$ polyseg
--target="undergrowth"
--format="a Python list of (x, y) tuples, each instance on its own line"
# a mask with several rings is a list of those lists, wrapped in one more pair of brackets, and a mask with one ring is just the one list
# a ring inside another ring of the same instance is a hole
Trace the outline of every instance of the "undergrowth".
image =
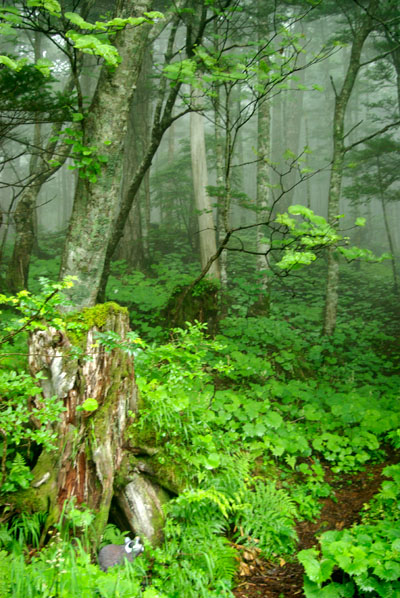
[[(321, 507), (320, 499), (332, 493), (324, 472), (329, 468), (336, 476), (361, 470), (367, 463), (385, 460), (385, 447), (400, 448), (400, 416), (398, 410), (399, 356), (395, 346), (395, 320), (379, 312), (379, 319), (363, 317), (354, 301), (354, 287), (346, 291), (336, 333), (329, 339), (321, 337), (319, 328), (321, 305), (317, 274), (315, 292), (299, 284), (296, 296), (278, 288), (269, 315), (252, 316), (245, 302), (254, 289), (247, 285), (245, 272), (224, 320), (220, 322), (218, 335), (209, 337), (206, 324), (194, 323), (168, 331), (159, 328), (159, 316), (167, 303), (177, 278), (185, 285), (190, 272), (167, 271), (161, 263), (152, 281), (136, 272), (118, 270), (111, 279), (109, 293), (129, 304), (135, 331), (127, 350), (135, 352), (136, 376), (143, 406), (128, 433), (137, 446), (153, 447), (151, 461), (160, 476), (174, 470), (177, 496), (168, 503), (164, 542), (154, 549), (147, 545), (145, 553), (132, 564), (103, 574), (80, 542), (57, 536), (44, 548), (37, 547), (42, 521), (22, 517), (0, 528), (0, 598), (46, 596), (136, 596), (146, 598), (186, 598), (232, 596), (238, 560), (238, 547), (256, 548), (265, 559), (293, 558), (296, 548), (295, 522), (317, 517)], [(321, 554), (314, 549), (301, 557), (307, 570), (306, 596), (352, 596), (356, 589), (385, 597), (398, 584), (398, 471), (386, 468), (393, 481), (385, 483), (360, 525), (350, 530), (328, 532), (321, 537)], [(10, 440), (3, 463), (3, 492), (15, 492), (29, 480), (28, 440), (38, 444), (41, 436), (34, 437), (27, 418), (21, 421), (20, 436)], [(38, 385), (28, 375), (12, 371), (12, 359), (7, 355), (2, 395), (9, 397), (0, 410), (0, 423), (7, 421), (8, 411), (27, 404), (27, 394), (35, 395)], [(119, 339), (100, 335), (97, 340), (111, 350)], [(13, 330), (8, 313), (3, 315), (3, 335)], [(372, 283), (364, 284), (362, 302), (366, 302)], [(343, 571), (342, 580), (330, 579), (334, 569)], [(14, 375), (15, 394), (4, 389)], [(353, 282), (357, 274), (349, 269), (346, 274)], [(43, 446), (52, 441), (43, 431)], [(17, 340), (4, 345), (10, 353)], [(53, 402), (54, 419), (60, 406)]]
[(400, 464), (385, 467), (382, 473), (393, 480), (383, 482), (381, 489), (369, 505), (365, 505), (362, 522), (349, 529), (325, 532), (320, 538), (320, 551), (316, 548), (301, 551), (297, 556), (305, 569), (306, 574), (304, 590), (307, 598), (350, 597), (356, 595), (378, 596), (383, 598), (399, 596), (400, 590)]

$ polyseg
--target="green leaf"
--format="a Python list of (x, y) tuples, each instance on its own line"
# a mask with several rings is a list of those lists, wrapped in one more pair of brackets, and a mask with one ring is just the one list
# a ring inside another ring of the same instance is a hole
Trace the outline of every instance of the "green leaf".
[(362, 217), (358, 217), (355, 222), (355, 226), (365, 226), (366, 222), (366, 218)]
[(291, 270), (297, 269), (302, 266), (311, 264), (312, 262), (316, 260), (316, 256), (313, 252), (307, 251), (298, 251), (288, 250), (284, 256), (276, 265), (282, 269), (286, 269)]
[(400, 552), (400, 538), (397, 538), (397, 539), (393, 541), (392, 546), (392, 550), (394, 550)]
[(276, 429), (280, 427), (283, 423), (283, 419), (280, 414), (274, 411), (269, 411), (262, 420), (269, 426)]
[(211, 453), (205, 458), (204, 462), (206, 469), (214, 469), (220, 466), (221, 458), (220, 460), (220, 455), (217, 453)]
[(164, 14), (158, 11), (148, 11), (150, 12), (145, 12), (144, 14), (147, 18), (152, 20), (159, 19), (165, 19)]
[(90, 412), (94, 411), (99, 407), (98, 402), (96, 399), (92, 398), (87, 398), (78, 408), (77, 406), (77, 410), (82, 410)]
[(41, 8), (47, 10), (51, 14), (58, 17), (61, 13), (61, 6), (57, 0), (28, 0), (27, 5), (29, 7), (34, 7)]
[(20, 69), (19, 63), (15, 61), (7, 56), (3, 55), (0, 55), (0, 64), (3, 64), (12, 70), (16, 71)]
[(175, 80), (180, 81), (184, 83), (196, 84), (197, 83), (195, 74), (197, 69), (197, 64), (194, 60), (190, 59), (185, 59), (179, 62), (175, 62), (171, 64), (166, 66), (163, 71), (166, 77)]
[(75, 48), (85, 53), (102, 56), (108, 65), (115, 66), (120, 62), (120, 57), (116, 48), (108, 42), (103, 42), (94, 35), (88, 35), (80, 34), (73, 30), (69, 30), (66, 34), (67, 37), (73, 41)]
[(319, 552), (314, 548), (310, 549), (304, 550), (298, 553), (298, 559), (303, 566), (307, 575), (310, 580), (319, 584), (327, 580), (331, 576), (335, 563), (333, 559), (326, 559), (318, 560)]
[(44, 58), (41, 58), (37, 60), (37, 61), (34, 65), (34, 67), (38, 70), (46, 77), (50, 76), (51, 72), (50, 70), (53, 65), (52, 61), (49, 60)]
[(96, 25), (95, 25), (84, 20), (79, 14), (72, 12), (68, 12), (64, 13), (64, 15), (70, 22), (78, 26), (78, 27), (82, 29), (91, 30), (96, 29)]

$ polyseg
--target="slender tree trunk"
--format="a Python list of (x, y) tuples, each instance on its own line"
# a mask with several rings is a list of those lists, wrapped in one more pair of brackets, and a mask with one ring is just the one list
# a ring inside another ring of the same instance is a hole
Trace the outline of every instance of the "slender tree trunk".
[(49, 168), (42, 160), (35, 161), (34, 165), (30, 170), (30, 178), (35, 181), (30, 183), (22, 192), (14, 213), (14, 220), (16, 231), (16, 236), (13, 250), (6, 277), (6, 281), (7, 287), (11, 293), (15, 293), (28, 286), (29, 269), (31, 256), (35, 241), (35, 236), (34, 213), (38, 195), (44, 183), (55, 174), (65, 161), (71, 148), (71, 145), (59, 145), (56, 150), (55, 144), (49, 143), (46, 149), (46, 156), (51, 157), (55, 151), (59, 152), (58, 159), (59, 165)]
[[(217, 206), (217, 221), (218, 243), (224, 238), (226, 233), (223, 216), (222, 195), (225, 189), (224, 174), (224, 165), (225, 161), (224, 152), (224, 146), (221, 132), (222, 130), (220, 111), (221, 109), (221, 89), (218, 85), (216, 89), (214, 117), (215, 119), (215, 134), (216, 156), (216, 185), (218, 189)], [(219, 260), (220, 270), (221, 288), (226, 289), (228, 282), (227, 265), (228, 251), (223, 251), (220, 256)]]
[(391, 265), (392, 265), (393, 283), (393, 289), (396, 295), (399, 294), (399, 289), (398, 276), (395, 252), (395, 248), (390, 226), (389, 219), (387, 212), (387, 202), (384, 196), (384, 189), (381, 170), (381, 164), (379, 156), (376, 158), (377, 162), (377, 168), (379, 183), (380, 197), (382, 208), (385, 229), (388, 241), (389, 247), (390, 252), (392, 256)]
[[(361, 54), (364, 44), (371, 30), (372, 16), (377, 4), (377, 0), (370, 0), (367, 11), (362, 16), (354, 31), (349, 62), (342, 88), (338, 93), (334, 87), (335, 95), (335, 105), (333, 125), (333, 152), (328, 201), (328, 221), (331, 226), (338, 229), (339, 206), (345, 153), (344, 136), (344, 128), (346, 109), (360, 68)], [(328, 264), (323, 334), (332, 335), (335, 329), (336, 323), (338, 303), (339, 275), (339, 261), (333, 246), (328, 249)]]
[[(258, 312), (267, 313), (269, 309), (270, 281), (269, 275), (269, 256), (270, 244), (266, 239), (269, 231), (266, 226), (260, 223), (269, 221), (271, 206), (271, 192), (270, 188), (271, 178), (271, 171), (270, 166), (272, 145), (271, 140), (272, 125), (271, 118), (271, 102), (267, 97), (259, 102), (257, 109), (257, 181), (256, 194), (257, 216), (256, 242), (257, 256), (257, 270), (261, 288), (255, 308)], [(263, 3), (258, 0), (258, 39), (260, 46), (268, 28), (268, 20), (263, 8)], [(259, 79), (260, 86), (267, 84), (260, 74)], [(268, 67), (268, 60), (264, 58), (264, 61)]]
[[(105, 65), (102, 70), (88, 117), (84, 123), (84, 145), (99, 147), (99, 152), (107, 157), (107, 162), (98, 180), (80, 179), (78, 182), (70, 224), (61, 264), (60, 278), (70, 275), (77, 276), (77, 281), (70, 293), (70, 297), (77, 307), (89, 306), (95, 303), (100, 286), (108, 244), (110, 240), (118, 208), (122, 174), (122, 162), (121, 155), (126, 132), (128, 113), (141, 66), (143, 53), (149, 30), (148, 26), (142, 25), (138, 27), (128, 27), (116, 34), (115, 44), (121, 57), (121, 64), (114, 71)], [(117, 17), (140, 16), (151, 8), (151, 0), (120, 0), (117, 13)]]
[[(310, 209), (312, 209), (312, 197), (310, 180), (309, 176), (306, 181), (306, 206)], [(305, 136), (306, 143), (306, 147), (309, 148), (310, 144), (309, 124), (307, 116), (304, 116)], [(310, 155), (306, 154), (306, 160), (305, 164), (306, 168), (309, 168), (309, 156)]]
[[(195, 203), (198, 216), (201, 267), (204, 268), (212, 256), (216, 254), (217, 250), (216, 243), (216, 234), (211, 201), (207, 191), (208, 181), (204, 128), (204, 119), (203, 115), (195, 111), (190, 113), (190, 128), (191, 156)], [(208, 272), (208, 278), (220, 279), (220, 275), (218, 261), (215, 259)], [(194, 88), (192, 92), (193, 103), (195, 107), (199, 107), (199, 90)]]
[[(296, 90), (297, 83), (292, 82), (290, 91), (284, 95), (286, 101), (282, 102), (283, 117), (284, 123), (284, 138), (285, 146), (282, 151), (290, 150), (297, 156), (301, 150), (299, 146), (302, 121), (304, 93), (299, 94)], [(279, 212), (285, 212), (289, 206), (293, 204), (293, 200), (298, 179), (298, 173), (296, 169), (292, 168), (284, 178), (284, 184), (287, 191), (279, 202), (278, 209)], [(305, 68), (300, 68), (299, 75), (299, 83), (304, 85), (305, 73)], [(299, 66), (302, 67), (305, 61), (305, 55), (300, 53)], [(279, 162), (284, 158), (280, 155)]]
[[(397, 98), (398, 110), (400, 113), (400, 49), (397, 44), (391, 54), (392, 61), (396, 71), (396, 80)], [(387, 35), (387, 38), (389, 43), (393, 43), (388, 37)]]
[[(57, 140), (53, 141), (49, 138), (46, 146), (41, 154), (38, 148), (32, 155), (29, 167), (29, 184), (21, 194), (14, 215), (16, 234), (13, 251), (6, 277), (6, 282), (9, 289), (13, 294), (28, 286), (29, 268), (32, 251), (37, 240), (37, 222), (36, 201), (42, 186), (51, 178), (64, 163), (71, 150), (71, 146)], [(67, 94), (72, 92), (79, 71), (82, 65), (81, 61), (77, 62), (75, 76), (71, 75), (64, 86), (63, 93)], [(41, 147), (42, 127), (37, 122), (34, 126), (34, 134), (33, 145), (37, 148)], [(35, 62), (41, 58), (41, 34), (36, 33), (34, 42)], [(85, 19), (95, 0), (84, 0), (81, 4), (80, 14)], [(49, 163), (56, 157), (58, 165), (50, 168)], [(50, 137), (55, 134), (53, 130)], [(55, 129), (59, 129), (59, 124)]]
[[(29, 266), (37, 232), (36, 200), (42, 184), (44, 180), (37, 184), (33, 184), (23, 191), (14, 213), (15, 235), (14, 246), (6, 277), (6, 284), (10, 292), (14, 294), (28, 286)], [(38, 149), (41, 145), (42, 127), (40, 123), (34, 123), (33, 142), (34, 152), (31, 156), (29, 167), (29, 177), (32, 179), (36, 178), (46, 167), (40, 159), (39, 161)], [(33, 44), (35, 63), (42, 58), (41, 41), (41, 34), (37, 32), (34, 35)]]
[[(258, 136), (257, 140), (258, 148), (257, 154), (258, 158), (257, 167), (257, 217), (258, 223), (266, 222), (269, 218), (270, 206), (270, 170), (269, 163), (271, 156), (271, 108), (269, 100), (264, 100), (258, 107)], [(268, 273), (270, 269), (269, 265), (268, 256), (270, 245), (266, 240), (268, 232), (265, 227), (260, 224), (257, 228), (257, 268), (260, 279), (261, 287), (261, 293), (258, 301), (268, 310), (270, 287), (270, 280)]]
[(390, 252), (392, 256), (391, 265), (392, 265), (393, 281), (393, 289), (396, 295), (400, 294), (399, 293), (399, 276), (398, 276), (396, 260), (395, 249), (390, 227), (389, 218), (387, 212), (387, 203), (385, 199), (381, 197), (382, 204), (382, 208), (386, 233), (388, 241), (389, 247)]
[[(34, 123), (33, 144), (35, 149), (31, 156), (29, 167), (29, 179), (33, 182), (22, 192), (14, 213), (15, 237), (13, 250), (6, 277), (6, 284), (9, 291), (14, 294), (28, 286), (29, 266), (32, 252), (37, 235), (37, 224), (36, 203), (37, 197), (44, 182), (54, 173), (56, 169), (49, 169), (40, 157), (38, 152), (41, 146), (42, 128), (41, 123)], [(34, 39), (34, 54), (36, 63), (42, 56), (41, 47), (41, 34), (36, 33)], [(55, 150), (56, 144), (48, 144), (46, 153), (47, 160), (51, 153), (51, 149)]]
[(6, 285), (9, 291), (14, 294), (28, 286), (29, 267), (35, 236), (34, 231), (33, 212), (35, 208), (37, 196), (40, 189), (36, 184), (35, 186), (31, 186), (24, 190), (15, 210), (14, 215), (14, 219), (16, 234), (13, 250), (6, 277)]
[(144, 208), (145, 228), (145, 232), (143, 244), (144, 245), (145, 257), (147, 263), (150, 263), (150, 236), (151, 214), (151, 205), (150, 182), (150, 172), (149, 170), (145, 173), (143, 182), (144, 188)]

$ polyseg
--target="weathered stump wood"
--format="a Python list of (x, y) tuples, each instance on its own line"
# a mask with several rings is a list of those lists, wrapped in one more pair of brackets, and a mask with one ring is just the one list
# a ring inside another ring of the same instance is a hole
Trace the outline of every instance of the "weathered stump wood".
[[(77, 505), (84, 503), (96, 513), (94, 526), (97, 539), (101, 536), (107, 521), (114, 490), (114, 478), (125, 455), (124, 434), (131, 412), (137, 411), (138, 405), (134, 371), (133, 357), (117, 348), (109, 352), (96, 343), (95, 331), (115, 331), (124, 339), (129, 329), (128, 311), (112, 303), (83, 310), (86, 320), (96, 322), (79, 341), (80, 347), (84, 349), (84, 356), (77, 358), (71, 357), (71, 338), (53, 328), (35, 331), (31, 336), (29, 365), (32, 374), (42, 373), (47, 377), (43, 381), (43, 398), (55, 395), (64, 401), (65, 411), (56, 428), (58, 450), (53, 453), (42, 453), (33, 472), (35, 476), (31, 491), (33, 504), (49, 511), (48, 525), (53, 525), (59, 518), (66, 500), (74, 498)], [(94, 398), (98, 404), (97, 410), (91, 412), (80, 409), (87, 398)]]
[(129, 482), (121, 491), (116, 494), (116, 503), (121, 514), (125, 517), (129, 524), (129, 527), (142, 537), (146, 537), (151, 543), (156, 544), (162, 540), (162, 531), (164, 520), (164, 516), (162, 505), (168, 501), (169, 497), (168, 493), (159, 485), (144, 474), (138, 472), (132, 475)]

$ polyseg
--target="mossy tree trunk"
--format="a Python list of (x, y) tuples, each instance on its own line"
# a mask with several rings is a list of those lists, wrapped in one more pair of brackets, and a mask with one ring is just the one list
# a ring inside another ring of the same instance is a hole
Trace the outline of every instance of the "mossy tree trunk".
[[(99, 177), (80, 178), (78, 182), (70, 224), (62, 259), (60, 278), (70, 275), (76, 276), (78, 280), (70, 292), (71, 298), (77, 307), (87, 307), (95, 304), (105, 263), (107, 247), (110, 240), (118, 210), (123, 167), (122, 151), (127, 127), (128, 114), (142, 64), (142, 60), (149, 30), (147, 24), (137, 27), (128, 27), (116, 33), (115, 44), (122, 61), (117, 68), (113, 69), (106, 65), (103, 66), (88, 116), (83, 122), (83, 145), (97, 148), (98, 152), (106, 162)], [(151, 8), (152, 0), (120, 0), (117, 4), (116, 18), (139, 17)]]
[[(55, 394), (64, 402), (65, 410), (56, 428), (58, 450), (53, 453), (42, 453), (34, 470), (34, 480), (30, 491), (19, 498), (26, 503), (30, 501), (32, 509), (49, 510), (48, 527), (55, 524), (59, 518), (66, 501), (74, 498), (76, 506), (85, 503), (96, 515), (94, 524), (95, 542), (100, 538), (106, 524), (114, 491), (114, 479), (127, 451), (124, 442), (124, 434), (131, 413), (137, 411), (137, 391), (134, 372), (133, 358), (118, 347), (107, 353), (102, 345), (96, 345), (96, 331), (106, 331), (116, 332), (124, 339), (129, 328), (128, 314), (123, 308), (111, 303), (84, 310), (83, 319), (91, 325), (84, 337), (78, 340), (80, 348), (84, 351), (85, 358), (71, 358), (71, 339), (53, 328), (35, 331), (30, 337), (30, 369), (32, 374), (42, 373), (45, 377), (42, 383), (44, 399)], [(81, 405), (89, 398), (96, 400), (98, 407), (93, 411), (86, 411)]]

